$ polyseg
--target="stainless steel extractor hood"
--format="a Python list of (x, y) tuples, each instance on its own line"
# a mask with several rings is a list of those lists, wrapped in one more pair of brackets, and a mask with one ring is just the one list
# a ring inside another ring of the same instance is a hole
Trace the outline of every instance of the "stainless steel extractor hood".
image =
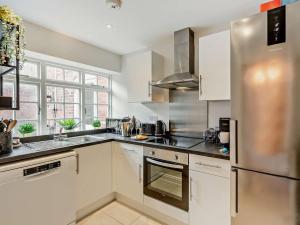
[(152, 85), (157, 87), (169, 89), (186, 88), (195, 88), (199, 86), (199, 80), (198, 76), (194, 75), (195, 62), (194, 49), (195, 49), (194, 42), (194, 32), (189, 28), (185, 28), (185, 29), (174, 32), (174, 67), (175, 73), (172, 75), (166, 77), (161, 80), (152, 83)]

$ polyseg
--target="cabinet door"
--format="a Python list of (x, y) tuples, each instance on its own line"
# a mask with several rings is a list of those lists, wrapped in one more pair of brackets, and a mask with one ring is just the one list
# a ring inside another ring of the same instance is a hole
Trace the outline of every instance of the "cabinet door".
[(152, 100), (151, 92), (152, 88), (151, 84), (152, 80), (152, 55), (151, 51), (141, 53), (137, 53), (133, 55), (127, 56), (126, 64), (127, 80), (128, 102), (148, 102)]
[(196, 172), (190, 170), (190, 195), (189, 218), (189, 225), (230, 225), (230, 180), (227, 178), (220, 177), (204, 173)]
[(81, 209), (93, 203), (112, 192), (112, 182), (111, 178), (112, 174), (111, 167), (111, 143), (103, 143), (105, 144), (94, 145), (77, 149), (75, 150), (78, 155), (78, 162), (77, 187), (77, 210)]
[(200, 100), (230, 100), (230, 31), (226, 31), (218, 33), (203, 37), (199, 39), (199, 70), (200, 82), (199, 87), (200, 91)]
[(114, 191), (118, 193), (122, 194), (129, 198), (139, 202), (143, 202), (143, 147), (139, 146), (117, 143), (113, 143), (113, 179)]

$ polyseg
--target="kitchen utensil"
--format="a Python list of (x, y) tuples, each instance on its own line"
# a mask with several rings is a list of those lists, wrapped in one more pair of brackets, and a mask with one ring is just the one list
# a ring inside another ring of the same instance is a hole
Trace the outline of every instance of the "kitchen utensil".
[(124, 137), (130, 137), (131, 133), (131, 129), (132, 123), (130, 122), (121, 122), (121, 135)]
[(0, 155), (3, 154), (9, 153), (12, 152), (13, 147), (12, 134), (11, 132), (1, 132), (0, 135)]
[(155, 136), (164, 136), (166, 134), (166, 130), (167, 126), (166, 125), (163, 121), (159, 120), (157, 122), (156, 120), (155, 132)]
[(9, 125), (10, 121), (11, 120), (5, 119), (3, 121), (6, 125), (7, 127)]
[(2, 121), (0, 121), (0, 132), (4, 132), (7, 127), (6, 123), (5, 123)]
[(7, 128), (7, 132), (11, 132), (14, 127), (16, 126), (17, 122), (17, 120), (12, 120), (9, 124)]

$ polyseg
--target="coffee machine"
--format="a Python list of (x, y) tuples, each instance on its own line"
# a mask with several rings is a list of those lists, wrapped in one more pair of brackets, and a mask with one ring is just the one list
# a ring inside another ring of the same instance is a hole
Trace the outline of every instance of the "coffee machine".
[(220, 145), (221, 143), (224, 147), (225, 148), (229, 150), (230, 131), (230, 118), (220, 118), (219, 121), (219, 128), (220, 132), (219, 135)]

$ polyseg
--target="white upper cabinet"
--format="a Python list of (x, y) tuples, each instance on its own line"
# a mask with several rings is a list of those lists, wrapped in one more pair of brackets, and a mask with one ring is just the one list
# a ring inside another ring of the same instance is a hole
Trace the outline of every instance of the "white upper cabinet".
[(218, 100), (230, 100), (230, 31), (226, 31), (206, 36), (199, 39), (199, 72), (200, 82), (199, 86), (200, 100), (207, 100), (211, 101)]
[(155, 102), (164, 102), (168, 101), (168, 91), (166, 90), (151, 86), (153, 81), (157, 81), (163, 78), (164, 74), (164, 62), (163, 57), (156, 53), (152, 51), (145, 51), (126, 56), (126, 64), (127, 84), (128, 102), (132, 103)]

